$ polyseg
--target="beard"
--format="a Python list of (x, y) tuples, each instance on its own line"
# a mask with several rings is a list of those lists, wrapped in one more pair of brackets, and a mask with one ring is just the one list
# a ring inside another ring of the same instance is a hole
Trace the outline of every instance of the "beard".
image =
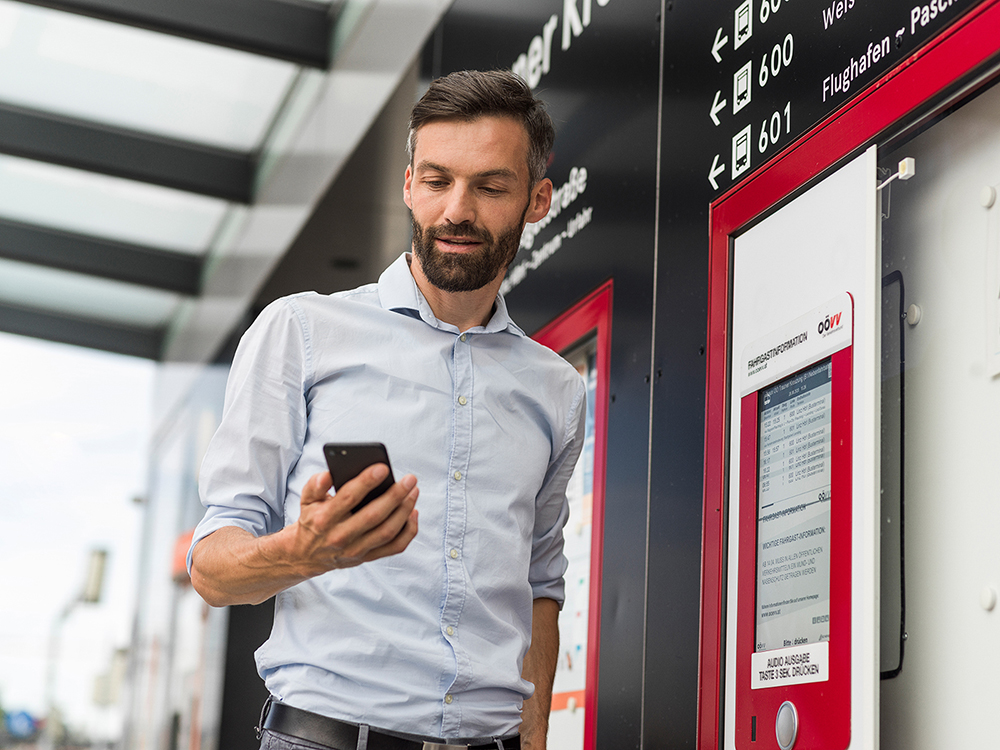
[[(432, 285), (446, 292), (466, 292), (478, 290), (490, 283), (510, 265), (517, 253), (528, 205), (526, 206), (518, 223), (504, 229), (496, 238), (486, 229), (467, 224), (457, 225), (449, 223), (425, 228), (411, 215), (414, 253), (419, 260), (424, 274)], [(478, 250), (466, 253), (444, 253), (436, 247), (435, 239), (442, 236), (467, 238), (483, 244)]]

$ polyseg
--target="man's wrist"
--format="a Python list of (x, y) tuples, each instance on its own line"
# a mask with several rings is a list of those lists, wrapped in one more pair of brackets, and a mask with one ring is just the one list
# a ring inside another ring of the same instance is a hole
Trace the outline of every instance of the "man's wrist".
[(287, 580), (289, 586), (316, 576), (323, 572), (309, 559), (301, 554), (301, 547), (296, 536), (301, 532), (298, 523), (286, 527), (273, 534), (257, 538), (257, 550), (254, 556), (261, 567), (265, 567), (277, 576)]

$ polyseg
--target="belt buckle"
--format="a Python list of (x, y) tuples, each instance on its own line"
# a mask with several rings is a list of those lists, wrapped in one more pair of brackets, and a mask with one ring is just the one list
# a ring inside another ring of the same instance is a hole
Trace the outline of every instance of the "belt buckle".
[(429, 742), (424, 742), (421, 750), (466, 750), (470, 745), (464, 745), (444, 744)]

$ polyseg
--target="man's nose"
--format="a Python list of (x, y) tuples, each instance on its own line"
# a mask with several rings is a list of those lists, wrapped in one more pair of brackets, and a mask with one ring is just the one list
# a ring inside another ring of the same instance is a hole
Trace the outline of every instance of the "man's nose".
[(474, 202), (471, 195), (465, 190), (456, 187), (450, 194), (445, 209), (445, 214), (444, 219), (451, 224), (456, 225), (467, 223), (471, 224), (475, 223), (476, 217)]

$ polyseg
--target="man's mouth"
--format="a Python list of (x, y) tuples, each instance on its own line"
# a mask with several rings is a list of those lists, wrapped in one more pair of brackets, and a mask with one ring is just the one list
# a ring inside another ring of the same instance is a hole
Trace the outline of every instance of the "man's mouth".
[(483, 242), (479, 240), (461, 237), (435, 237), (436, 241), (443, 249), (457, 251), (470, 250), (479, 247)]

